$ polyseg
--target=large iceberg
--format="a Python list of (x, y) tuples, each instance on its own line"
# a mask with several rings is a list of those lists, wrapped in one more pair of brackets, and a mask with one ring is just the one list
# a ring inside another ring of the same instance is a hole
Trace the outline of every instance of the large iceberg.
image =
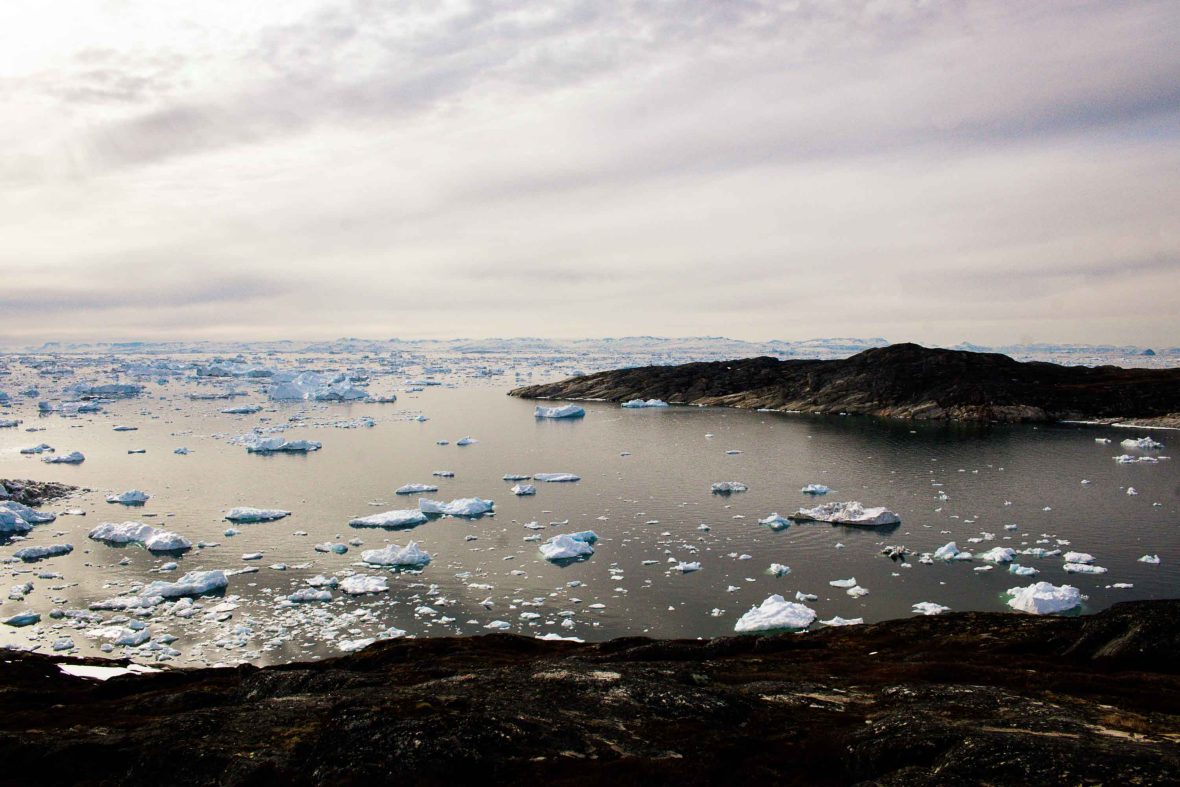
[(412, 541), (404, 548), (396, 544), (390, 544), (379, 550), (367, 550), (362, 553), (362, 560), (366, 563), (374, 565), (419, 568), (423, 567), (431, 562), (431, 556), (420, 548), (416, 542)]
[(348, 525), (356, 527), (387, 528), (391, 529), (412, 527), (427, 522), (428, 518), (423, 512), (417, 509), (405, 509), (403, 510), (393, 510), (368, 516), (351, 519)]
[(584, 531), (579, 533), (561, 534), (551, 538), (539, 547), (541, 553), (546, 560), (554, 561), (575, 560), (588, 557), (594, 553), (593, 545), (599, 537), (592, 531)]
[(535, 417), (541, 419), (564, 419), (581, 418), (586, 414), (583, 407), (571, 404), (563, 406), (555, 407), (536, 406), (535, 411)]
[(368, 398), (368, 393), (364, 390), (353, 386), (346, 375), (342, 373), (331, 376), (313, 372), (305, 372), (292, 376), (288, 373), (273, 375), (273, 384), (268, 393), (270, 400), (287, 401), (311, 400), (318, 401), (355, 401)]
[(1080, 605), (1082, 598), (1079, 589), (1069, 585), (1055, 586), (1048, 582), (1041, 581), (1025, 587), (1010, 588), (1006, 593), (1011, 597), (1007, 604), (1014, 609), (1034, 614), (1052, 614), (1073, 609)]
[(388, 591), (388, 583), (384, 577), (368, 575), (351, 575), (340, 582), (339, 587), (342, 592), (351, 595), (362, 595)]
[(419, 498), (419, 510), (425, 514), (444, 515), (456, 517), (478, 517), (493, 511), (494, 507), (494, 501), (477, 498), (461, 498), (444, 503), (426, 498)]
[(146, 585), (140, 593), (140, 597), (149, 599), (153, 597), (176, 598), (187, 596), (198, 596), (216, 592), (228, 587), (228, 580), (224, 571), (218, 570), (188, 572), (175, 582), (156, 581)]
[(117, 545), (138, 544), (151, 551), (164, 552), (176, 552), (191, 549), (192, 543), (175, 532), (161, 530), (139, 522), (128, 521), (121, 523), (103, 522), (89, 532), (88, 537), (93, 540)]
[(806, 628), (815, 620), (816, 614), (813, 610), (799, 603), (786, 601), (780, 594), (774, 594), (765, 599), (759, 607), (753, 607), (736, 622), (734, 628), (735, 632), (753, 632), (780, 629), (790, 629), (797, 630)]
[(865, 507), (857, 501), (827, 503), (813, 508), (802, 508), (788, 517), (795, 522), (816, 521), (859, 526), (882, 526), (899, 524), (901, 520), (897, 514), (883, 507)]

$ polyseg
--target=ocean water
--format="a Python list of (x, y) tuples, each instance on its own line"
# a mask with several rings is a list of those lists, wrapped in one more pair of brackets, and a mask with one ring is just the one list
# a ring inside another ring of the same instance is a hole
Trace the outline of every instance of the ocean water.
[[(536, 420), (533, 403), (506, 396), (509, 381), (459, 379), (415, 393), (401, 392), (395, 405), (266, 402), (259, 381), (235, 382), (248, 395), (228, 401), (191, 401), (186, 395), (210, 386), (176, 379), (135, 399), (105, 403), (100, 414), (37, 416), (34, 399), (8, 408), (0, 417), (24, 419), (20, 427), (0, 430), (0, 477), (64, 481), (92, 490), (44, 508), (85, 511), (36, 527), (27, 540), (0, 546), (0, 558), (26, 546), (70, 542), (75, 552), (32, 564), (5, 562), (10, 586), (33, 582), (29, 595), (0, 605), (4, 617), (29, 609), (43, 615), (36, 627), (0, 627), (0, 644), (49, 650), (55, 640), (70, 638), (74, 653), (99, 654), (95, 630), (138, 620), (176, 652), (177, 664), (269, 663), (332, 655), (391, 632), (423, 637), (487, 633), (492, 622), (512, 632), (602, 640), (618, 636), (703, 637), (731, 634), (739, 616), (772, 594), (810, 593), (819, 619), (860, 618), (870, 622), (912, 615), (912, 604), (929, 600), (956, 610), (1007, 611), (1005, 590), (1039, 580), (1078, 587), (1086, 597), (1080, 613), (1094, 612), (1121, 600), (1176, 597), (1180, 580), (1180, 464), (1116, 464), (1120, 441), (1149, 432), (1086, 425), (1008, 426), (941, 424), (700, 408), (629, 410), (607, 403), (585, 403), (585, 419)], [(198, 614), (182, 619), (159, 606), (148, 617), (106, 611), (89, 618), (51, 619), (51, 610), (77, 611), (157, 579), (174, 580), (188, 570), (256, 571), (232, 575), (224, 595), (199, 600)], [(442, 518), (402, 531), (350, 528), (349, 519), (418, 504), (393, 490), (406, 483), (438, 483), (437, 500), (476, 496), (495, 500), (495, 515), (473, 520)], [(917, 557), (952, 541), (977, 554), (996, 546), (1090, 552), (1105, 575), (1066, 574), (1061, 557), (1017, 557), (1041, 574), (1023, 579), (979, 560), (923, 565)], [(862, 529), (810, 522), (772, 531), (757, 520), (821, 502), (846, 500), (889, 507), (903, 519), (895, 528)], [(170, 530), (207, 545), (177, 557), (90, 541), (86, 533), (100, 522), (130, 520)], [(280, 601), (315, 575), (342, 578), (352, 572), (386, 577), (389, 591), (355, 598), (334, 590), (331, 603), (288, 606)], [(533, 539), (589, 529), (600, 535), (591, 558), (561, 567), (543, 560)], [(256, 428), (323, 442), (322, 450), (304, 455), (252, 455), (230, 439)], [(361, 551), (412, 540), (434, 557), (422, 571), (402, 572), (361, 564)], [(282, 507), (292, 516), (266, 524), (234, 525), (241, 534), (226, 538), (225, 512), (233, 506)], [(575, 472), (577, 483), (540, 483), (535, 497), (514, 497), (502, 475)], [(48, 465), (18, 450), (41, 442), (86, 454), (81, 466)], [(138, 488), (153, 496), (142, 508), (107, 504), (105, 496)], [(711, 483), (731, 480), (748, 484), (747, 493), (712, 495)], [(316, 552), (314, 544), (363, 540), (343, 555)], [(913, 554), (902, 564), (879, 554), (885, 545), (903, 545)], [(855, 598), (829, 582), (851, 578), (870, 592)], [(160, 651), (116, 647), (111, 652), (150, 662)], [(826, 484), (834, 491), (819, 500), (799, 492), (808, 482)], [(257, 415), (233, 416), (219, 410), (248, 403), (264, 405)], [(1169, 456), (1180, 433), (1152, 431), (1168, 447), (1148, 454)], [(700, 562), (701, 570), (684, 574), (674, 568), (679, 561)], [(772, 562), (791, 567), (784, 577), (767, 573)], [(1159, 566), (1137, 561), (1144, 554), (1159, 554)], [(343, 428), (366, 416), (376, 425)], [(479, 442), (462, 448), (454, 442), (467, 435)], [(158, 572), (170, 560), (180, 564), (176, 572)]]

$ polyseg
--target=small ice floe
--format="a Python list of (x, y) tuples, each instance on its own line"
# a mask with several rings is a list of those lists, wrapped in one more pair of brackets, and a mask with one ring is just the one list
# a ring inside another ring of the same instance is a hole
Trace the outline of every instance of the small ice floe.
[(363, 595), (388, 591), (388, 584), (385, 578), (380, 576), (354, 574), (343, 579), (339, 584), (339, 589), (343, 592), (350, 595)]
[[(949, 542), (936, 550), (933, 554), (934, 559), (947, 561), (957, 559), (962, 559), (957, 556), (963, 554), (959, 549), (956, 542)], [(968, 559), (971, 559), (969, 554)]]
[(73, 551), (73, 546), (69, 544), (53, 544), (55, 545), (37, 546), (23, 548), (15, 552), (13, 556), (22, 561), (27, 562), (33, 562), (57, 556), (68, 554)]
[(862, 597), (869, 594), (870, 590), (855, 584), (854, 586), (846, 589), (846, 594), (855, 598)]
[(347, 554), (349, 550), (348, 546), (342, 543), (336, 542), (325, 542), (312, 546), (315, 551), (323, 553), (331, 553), (341, 555)]
[(774, 594), (765, 599), (760, 606), (752, 608), (738, 619), (733, 630), (737, 632), (752, 632), (782, 629), (798, 630), (807, 628), (816, 618), (816, 613), (811, 609), (801, 604), (787, 601), (780, 595)]
[(435, 485), (418, 483), (411, 483), (402, 486), (395, 490), (395, 494), (400, 495), (405, 495), (437, 492), (439, 488)]
[(742, 482), (732, 481), (726, 481), (711, 484), (711, 491), (713, 494), (726, 495), (735, 493), (748, 491), (748, 486)]
[(529, 480), (533, 477), (530, 475), (509, 473), (502, 476), (502, 480), (509, 482), (516, 482)]
[(19, 426), (23, 421), (16, 419), (0, 419), (0, 428), (15, 428)]
[(246, 415), (255, 414), (261, 411), (262, 407), (259, 405), (243, 405), (220, 410), (221, 414), (242, 415)]
[(445, 503), (424, 498), (419, 498), (419, 509), (425, 514), (443, 515), (457, 517), (475, 518), (494, 511), (494, 501), (477, 498), (461, 498)]
[(638, 399), (630, 400), (622, 403), (620, 407), (631, 409), (654, 408), (665, 408), (669, 406), (668, 403), (662, 400), (653, 398), (648, 400)]
[(1010, 563), (1016, 558), (1016, 550), (1008, 547), (996, 547), (979, 555), (979, 558), (990, 563)]
[(536, 486), (528, 484), (520, 484), (518, 483), (512, 487), (510, 491), (515, 495), (520, 496), (529, 496), (534, 495), (538, 492)]
[(1095, 557), (1091, 554), (1071, 551), (1065, 553), (1062, 557), (1065, 563), (1084, 564), (1090, 564), (1095, 561)]
[(1025, 587), (1010, 588), (1007, 593), (1011, 598), (1007, 604), (1014, 609), (1033, 614), (1052, 614), (1073, 609), (1081, 605), (1082, 597), (1078, 589), (1069, 585), (1055, 586), (1048, 582), (1041, 581)]
[(914, 613), (928, 616), (941, 614), (950, 610), (950, 608), (933, 602), (919, 602), (912, 605), (912, 609)]
[(864, 618), (857, 618), (847, 619), (837, 616), (836, 616), (828, 620), (820, 620), (819, 622), (825, 626), (834, 627), (856, 625), (860, 625), (864, 623)]
[(511, 625), (509, 622), (501, 620), (494, 620), (484, 625), (483, 628), (496, 631), (506, 631), (510, 629)]
[(1115, 461), (1121, 464), (1129, 464), (1140, 463), (1153, 464), (1158, 463), (1160, 459), (1164, 459), (1166, 457), (1136, 456), (1124, 454), (1119, 456), (1113, 457)]
[(179, 447), (174, 449), (173, 453), (177, 455), (186, 455), (190, 454), (190, 450), (186, 447)]
[(828, 494), (831, 490), (830, 488), (822, 484), (810, 483), (801, 488), (801, 492), (805, 494), (820, 496)]
[(593, 544), (598, 540), (597, 534), (592, 531), (584, 531), (575, 533), (558, 535), (551, 538), (538, 547), (544, 559), (551, 561), (571, 561), (587, 558), (594, 554)]
[(373, 565), (409, 568), (422, 568), (431, 562), (431, 556), (420, 548), (417, 542), (412, 541), (404, 547), (394, 544), (390, 544), (380, 550), (367, 550), (362, 553), (362, 560), (366, 563)]
[(46, 452), (53, 452), (54, 449), (48, 443), (42, 443), (37, 445), (20, 449), (20, 453), (25, 455), (40, 454)]
[(1095, 438), (1095, 442), (1099, 444), (1110, 444), (1112, 441), (1108, 438)]
[(696, 561), (690, 562), (680, 561), (675, 565), (674, 569), (681, 572), (682, 574), (694, 572), (701, 570), (701, 564)]
[(730, 450), (726, 450), (725, 453), (726, 455), (735, 456), (744, 453), (740, 450), (732, 449)]
[(883, 507), (866, 508), (859, 501), (827, 503), (813, 508), (802, 508), (788, 517), (793, 521), (800, 522), (816, 521), (847, 525), (872, 527), (900, 524), (900, 517), (895, 513)]
[(21, 534), (29, 532), (35, 525), (52, 522), (56, 519), (56, 515), (50, 512), (41, 512), (14, 501), (0, 501), (0, 534)]
[(246, 561), (256, 561), (261, 560), (263, 556), (263, 552), (253, 552), (251, 553), (245, 553), (241, 556), (241, 560)]
[(426, 514), (417, 509), (405, 509), (403, 510), (392, 510), (369, 516), (351, 519), (348, 524), (353, 527), (363, 528), (364, 527), (393, 529), (414, 527), (428, 521)]
[(73, 451), (66, 454), (43, 457), (42, 461), (46, 463), (57, 464), (79, 464), (85, 461), (85, 457), (80, 451)]
[(570, 473), (565, 473), (560, 472), (556, 473), (538, 473), (534, 474), (533, 478), (538, 481), (550, 483), (565, 483), (576, 482), (581, 480), (580, 476)]
[(449, 478), (453, 478), (456, 474), (452, 471), (448, 470), (437, 470), (432, 472), (432, 475), (436, 477)]
[(321, 450), (323, 443), (305, 439), (290, 441), (278, 436), (266, 437), (251, 435), (241, 442), (249, 453), (267, 454), (274, 453), (306, 453)]
[(1141, 450), (1159, 450), (1165, 448), (1164, 444), (1155, 440), (1148, 436), (1136, 439), (1128, 439), (1122, 440), (1120, 444), (1122, 447)]
[(1158, 564), (1161, 562), (1158, 554), (1148, 554), (1138, 558), (1138, 562), (1149, 564)]
[(112, 431), (119, 432), (124, 432), (137, 431), (138, 427), (123, 425), (117, 425), (112, 428)]
[(1010, 563), (1008, 569), (1009, 573), (1019, 576), (1036, 576), (1039, 572), (1037, 569), (1030, 566), (1024, 566), (1018, 563)]
[(242, 523), (257, 523), (273, 521), (289, 516), (291, 512), (277, 509), (263, 509), (251, 507), (234, 507), (223, 517), (231, 522)]
[(1067, 563), (1063, 564), (1063, 570), (1068, 573), (1087, 574), (1102, 574), (1107, 572), (1107, 568), (1086, 563)]
[(857, 581), (854, 576), (853, 578), (838, 580), (833, 580), (829, 582), (829, 585), (834, 587), (850, 589), (857, 586)]
[(140, 591), (140, 599), (150, 599), (154, 597), (171, 598), (177, 598), (187, 596), (198, 596), (216, 592), (222, 590), (228, 586), (228, 578), (224, 571), (218, 570), (188, 572), (174, 582), (156, 581), (149, 584)]
[(1136, 489), (1132, 486), (1127, 488), (1126, 493), (1129, 496), (1135, 496), (1139, 494)]
[(458, 446), (467, 446), (475, 444), (479, 442), (477, 439), (468, 436), (458, 439), (455, 444)]
[(880, 554), (885, 556), (896, 562), (904, 561), (908, 552), (907, 548), (903, 545), (887, 545), (880, 550)]
[(298, 604), (302, 603), (329, 602), (333, 599), (330, 591), (326, 590), (318, 590), (314, 588), (303, 588), (295, 591), (286, 597), (288, 601)]
[(781, 577), (790, 573), (791, 571), (790, 567), (779, 563), (772, 563), (768, 570), (769, 574), (776, 577)]
[(538, 405), (535, 409), (535, 418), (542, 419), (571, 419), (580, 418), (585, 416), (585, 410), (580, 406), (571, 404), (566, 406), (548, 407)]
[(776, 530), (782, 529), (788, 526), (791, 521), (787, 518), (782, 516), (776, 512), (764, 518), (759, 520), (759, 524), (764, 525)]
[(25, 611), (6, 618), (1, 621), (3, 624), (14, 627), (23, 627), (35, 624), (40, 622), (41, 618), (40, 614), (32, 611)]
[(109, 495), (105, 498), (107, 503), (114, 503), (126, 505), (143, 505), (150, 497), (150, 495), (140, 490), (129, 490), (122, 493)]
[(161, 530), (143, 523), (131, 521), (120, 523), (105, 522), (89, 531), (88, 536), (91, 540), (117, 545), (137, 544), (152, 552), (177, 552), (186, 551), (192, 548), (192, 543), (184, 537), (174, 532)]

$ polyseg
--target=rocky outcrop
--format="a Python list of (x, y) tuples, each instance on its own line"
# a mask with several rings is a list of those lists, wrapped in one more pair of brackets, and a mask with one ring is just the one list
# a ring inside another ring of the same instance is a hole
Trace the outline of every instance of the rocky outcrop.
[(1036, 362), (1022, 363), (1000, 354), (924, 348), (911, 343), (868, 350), (843, 360), (778, 360), (769, 356), (731, 361), (621, 369), (516, 389), (509, 394), (527, 398), (621, 401), (656, 398), (670, 403), (830, 413), (851, 413), (915, 419), (988, 421), (1042, 421), (1072, 419), (1140, 419), (1140, 423), (1169, 423), (1180, 419), (1180, 369), (1126, 369), (1112, 366), (1088, 367)]
[(28, 506), (37, 507), (46, 502), (66, 497), (79, 489), (77, 487), (54, 482), (48, 482), (14, 479), (0, 479), (0, 500), (11, 500)]
[(630, 638), (598, 644), (541, 641), (512, 635), (388, 641), (339, 659), (264, 668), (181, 670), (117, 677), (105, 683), (65, 676), (51, 657), (10, 652), (0, 673), (0, 781), (11, 784), (573, 784), (1176, 784), (1180, 769), (1180, 601), (1126, 602), (1091, 617), (1047, 618), (1010, 614), (964, 613), (797, 634), (675, 641)]

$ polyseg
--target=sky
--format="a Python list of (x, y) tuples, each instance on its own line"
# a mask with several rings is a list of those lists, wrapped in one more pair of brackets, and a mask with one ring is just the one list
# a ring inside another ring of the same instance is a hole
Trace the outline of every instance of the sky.
[(856, 336), (938, 343), (1069, 342), (1180, 346), (1180, 4), (1174, 0), (909, 2), (877, 0), (554, 2), (342, 1), (3, 0), (0, 20), (0, 342), (198, 339), (416, 338), (518, 336), (722, 335), (750, 340)]

